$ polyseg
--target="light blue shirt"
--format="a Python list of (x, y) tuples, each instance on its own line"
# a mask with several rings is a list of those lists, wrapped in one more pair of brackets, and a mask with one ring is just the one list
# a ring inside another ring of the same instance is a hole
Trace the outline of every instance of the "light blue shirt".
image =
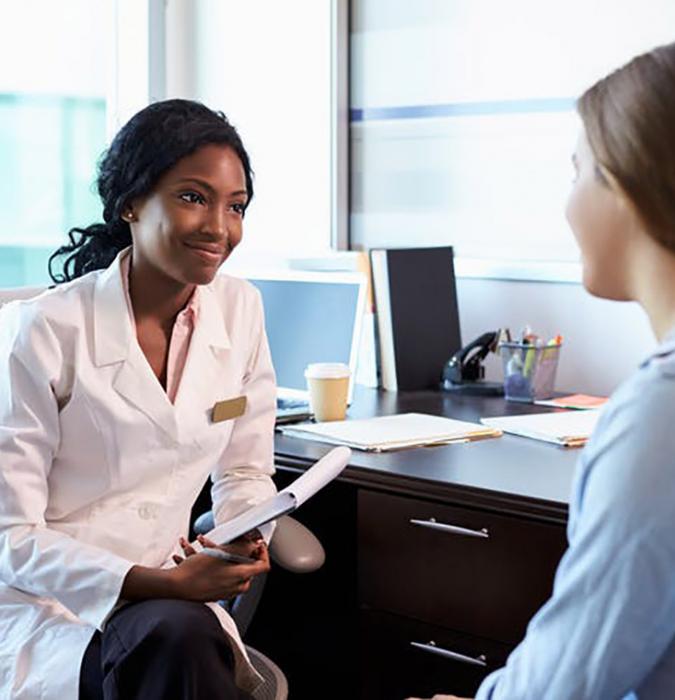
[(675, 334), (671, 334), (630, 379), (620, 387), (605, 408), (594, 433), (579, 461), (573, 489), (568, 530), (569, 547), (557, 569), (552, 597), (530, 621), (525, 639), (511, 654), (505, 667), (486, 677), (477, 694), (477, 700), (616, 700), (623, 698), (655, 700), (675, 699)]

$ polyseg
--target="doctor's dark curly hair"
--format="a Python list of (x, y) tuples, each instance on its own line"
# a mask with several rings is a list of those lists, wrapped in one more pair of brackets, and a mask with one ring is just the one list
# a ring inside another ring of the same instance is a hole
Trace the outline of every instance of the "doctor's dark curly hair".
[[(172, 99), (151, 104), (132, 117), (117, 134), (99, 162), (97, 187), (103, 206), (103, 223), (93, 224), (85, 228), (74, 227), (68, 233), (69, 242), (50, 255), (48, 266), (50, 277), (57, 283), (69, 281), (89, 272), (107, 267), (121, 250), (132, 243), (130, 225), (122, 219), (122, 214), (131, 201), (151, 192), (160, 178), (181, 159), (205, 145), (217, 144), (230, 147), (240, 159), (245, 175), (248, 206), (253, 196), (252, 172), (248, 155), (236, 130), (222, 112), (213, 111), (200, 103), (181, 99)], [(52, 269), (57, 260), (65, 257), (61, 274)]]

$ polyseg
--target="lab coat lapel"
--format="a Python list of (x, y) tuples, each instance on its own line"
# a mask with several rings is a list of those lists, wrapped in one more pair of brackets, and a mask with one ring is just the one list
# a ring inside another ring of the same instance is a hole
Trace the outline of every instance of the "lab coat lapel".
[(94, 357), (96, 366), (101, 367), (119, 363), (120, 367), (112, 382), (113, 388), (131, 404), (141, 411), (161, 429), (174, 440), (178, 440), (177, 424), (174, 409), (146, 359), (137, 341), (122, 283), (120, 264), (122, 257), (128, 253), (128, 249), (120, 254), (109, 268), (100, 275), (94, 291)]
[(122, 365), (113, 382), (114, 389), (149, 418), (173, 440), (178, 442), (178, 436), (177, 423), (174, 408), (168, 398), (165, 391), (153, 373), (140, 347), (132, 348), (126, 360)]
[(190, 343), (188, 355), (176, 398), (176, 408), (180, 416), (185, 411), (192, 412), (196, 406), (206, 405), (208, 411), (212, 407), (214, 398), (221, 398), (217, 393), (227, 375), (227, 360), (231, 345), (223, 314), (214, 292), (209, 286), (201, 286), (195, 292), (199, 294), (198, 305), (198, 317)]

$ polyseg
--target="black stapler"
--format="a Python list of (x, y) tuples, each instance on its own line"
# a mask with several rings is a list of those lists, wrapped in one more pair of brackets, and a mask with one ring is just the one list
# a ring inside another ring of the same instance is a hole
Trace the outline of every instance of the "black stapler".
[(448, 391), (456, 391), (468, 394), (498, 396), (503, 395), (503, 384), (496, 382), (488, 382), (484, 380), (485, 369), (482, 363), (489, 352), (495, 352), (501, 335), (501, 330), (484, 333), (454, 354), (444, 367), (442, 376), (441, 389)]

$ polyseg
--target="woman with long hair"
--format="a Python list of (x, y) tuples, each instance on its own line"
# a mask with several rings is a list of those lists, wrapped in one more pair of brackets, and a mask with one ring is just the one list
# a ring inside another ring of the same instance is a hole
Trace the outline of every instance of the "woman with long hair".
[[(195, 551), (187, 542), (191, 506), (210, 474), (216, 525), (273, 494), (274, 376), (265, 335), (260, 294), (247, 282), (215, 273), (242, 239), (244, 215), (253, 195), (251, 166), (240, 137), (224, 115), (192, 101), (171, 100), (149, 105), (122, 127), (100, 163), (97, 183), (103, 206), (103, 223), (71, 230), (68, 242), (50, 258), (50, 272), (58, 285), (32, 300), (9, 303), (0, 312), (0, 570), (0, 696), (26, 700), (77, 698), (245, 698), (258, 681), (231, 618), (217, 602), (247, 590), (253, 577), (270, 569), (265, 539), (253, 536), (232, 546), (254, 561), (234, 564)], [(203, 538), (206, 549), (216, 545)]]
[[(570, 504), (569, 547), (558, 566), (552, 597), (529, 623), (526, 636), (510, 656), (505, 667), (486, 677), (476, 696), (480, 700), (613, 700), (623, 698), (663, 700), (675, 697), (675, 359), (675, 44), (668, 44), (637, 57), (588, 89), (577, 102), (583, 127), (573, 159), (576, 176), (567, 207), (567, 217), (581, 250), (584, 286), (593, 295), (608, 299), (638, 302), (645, 311), (659, 344), (641, 366), (613, 395), (580, 459)], [(622, 339), (601, 337), (607, 352)]]

